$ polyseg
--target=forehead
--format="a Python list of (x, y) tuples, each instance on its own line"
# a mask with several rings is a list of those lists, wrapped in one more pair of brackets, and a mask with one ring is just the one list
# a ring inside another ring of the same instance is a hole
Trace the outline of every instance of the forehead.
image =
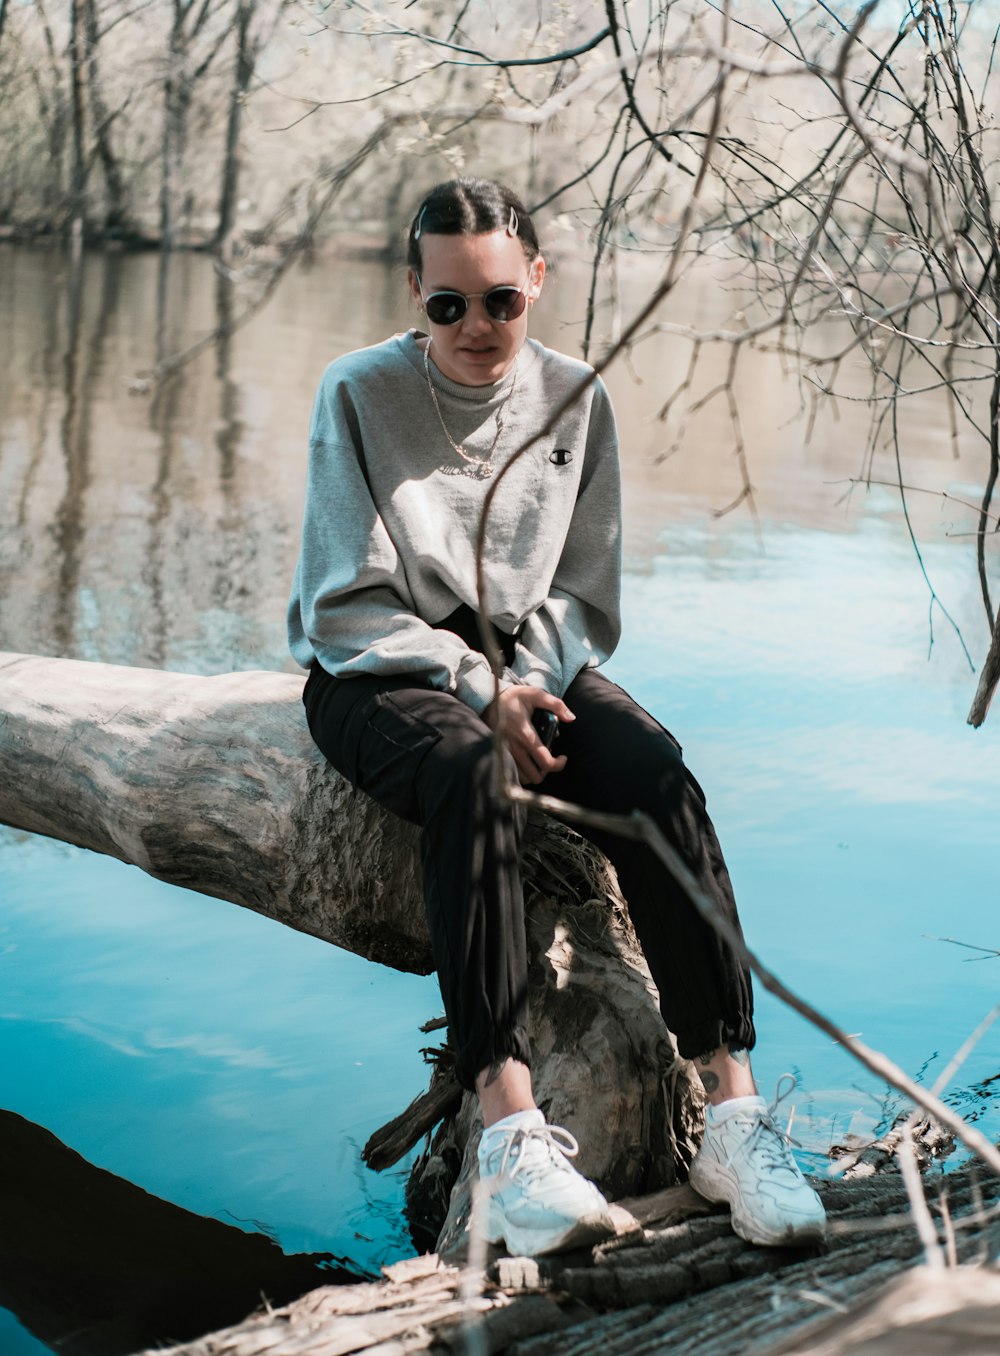
[(483, 291), (500, 284), (521, 284), (528, 269), (521, 241), (503, 231), (476, 235), (452, 235), (426, 234), (421, 239), (421, 279), (424, 289), (450, 288), (467, 293)]

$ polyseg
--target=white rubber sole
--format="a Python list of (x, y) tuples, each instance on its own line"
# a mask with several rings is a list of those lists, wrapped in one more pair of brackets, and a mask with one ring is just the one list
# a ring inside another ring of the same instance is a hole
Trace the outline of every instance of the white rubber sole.
[(712, 1164), (699, 1164), (695, 1159), (689, 1175), (689, 1183), (695, 1191), (711, 1202), (729, 1204), (734, 1233), (745, 1240), (759, 1246), (784, 1247), (802, 1247), (822, 1244), (826, 1239), (826, 1223), (825, 1214), (819, 1219), (790, 1220), (778, 1228), (771, 1228), (740, 1208), (742, 1200), (737, 1184), (725, 1171)]
[(538, 1256), (593, 1245), (616, 1234), (615, 1226), (608, 1211), (600, 1210), (585, 1215), (564, 1225), (545, 1230), (524, 1228), (513, 1225), (505, 1219), (500, 1209), (491, 1203), (489, 1218), (489, 1241), (494, 1244), (503, 1243), (511, 1256)]

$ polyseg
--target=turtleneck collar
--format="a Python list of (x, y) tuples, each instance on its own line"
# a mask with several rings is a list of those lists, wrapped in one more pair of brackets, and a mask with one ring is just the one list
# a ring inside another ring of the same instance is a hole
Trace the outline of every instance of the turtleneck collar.
[[(430, 361), (426, 368), (437, 390), (455, 399), (486, 404), (505, 397), (509, 392), (517, 375), (523, 377), (528, 367), (537, 360), (537, 347), (535, 341), (528, 338), (522, 346), (512, 367), (498, 382), (473, 386), (457, 383), (446, 376), (435, 364), (433, 344), (430, 349)], [(429, 337), (422, 331), (412, 328), (399, 337), (403, 353), (423, 378), (425, 374), (424, 352), (417, 341)]]

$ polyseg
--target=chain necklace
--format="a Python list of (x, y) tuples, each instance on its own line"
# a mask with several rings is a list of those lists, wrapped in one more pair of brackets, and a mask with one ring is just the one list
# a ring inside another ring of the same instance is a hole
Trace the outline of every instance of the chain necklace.
[(446, 438), (452, 448), (466, 465), (440, 468), (445, 474), (463, 474), (476, 479), (485, 479), (494, 475), (495, 467), (493, 459), (499, 444), (505, 426), (504, 413), (512, 398), (517, 384), (518, 370), (515, 362), (514, 377), (509, 390), (496, 413), (496, 433), (484, 458), (470, 455), (463, 446), (455, 442), (446, 425), (430, 371), (430, 339), (424, 349), (424, 369), (432, 402)]

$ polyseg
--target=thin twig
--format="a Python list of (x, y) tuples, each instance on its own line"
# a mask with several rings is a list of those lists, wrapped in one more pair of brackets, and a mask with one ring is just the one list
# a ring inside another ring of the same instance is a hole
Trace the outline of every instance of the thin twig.
[(902, 1140), (897, 1149), (896, 1156), (909, 1199), (914, 1223), (924, 1249), (925, 1263), (929, 1270), (938, 1272), (944, 1270), (945, 1260), (923, 1191), (923, 1186), (916, 1160), (911, 1123), (907, 1121), (903, 1126)]

